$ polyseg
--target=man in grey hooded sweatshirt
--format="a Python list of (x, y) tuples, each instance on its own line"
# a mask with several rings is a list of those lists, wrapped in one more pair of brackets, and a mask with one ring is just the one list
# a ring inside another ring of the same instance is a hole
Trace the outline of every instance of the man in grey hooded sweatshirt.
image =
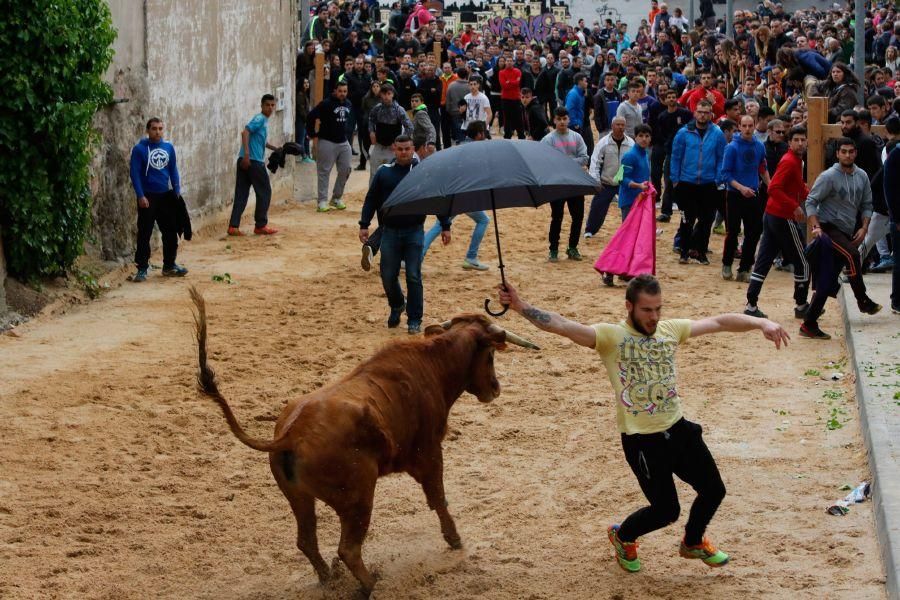
[[(812, 229), (812, 234), (818, 241), (825, 234), (830, 239), (834, 262), (833, 277), (837, 279), (841, 266), (847, 265), (849, 281), (861, 312), (872, 315), (880, 311), (882, 307), (867, 296), (861, 273), (861, 261), (858, 248), (865, 238), (873, 209), (870, 181), (866, 173), (854, 164), (857, 154), (857, 146), (851, 138), (838, 138), (836, 145), (837, 163), (819, 175), (809, 193), (805, 204), (808, 222)], [(838, 284), (819, 281), (800, 331), (800, 336), (817, 339), (830, 339), (829, 335), (820, 330), (817, 322), (829, 294)], [(857, 215), (861, 218), (861, 227), (856, 229)]]

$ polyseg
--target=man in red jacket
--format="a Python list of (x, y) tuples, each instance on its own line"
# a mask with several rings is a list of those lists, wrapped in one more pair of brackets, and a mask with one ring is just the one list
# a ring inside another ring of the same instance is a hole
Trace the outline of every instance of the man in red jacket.
[(501, 88), (501, 104), (504, 121), (504, 139), (510, 139), (515, 130), (519, 139), (525, 139), (524, 121), (523, 121), (520, 86), (522, 75), (521, 71), (515, 67), (512, 60), (508, 60), (506, 67), (499, 72), (498, 76)]
[(759, 295), (766, 277), (779, 251), (781, 251), (785, 261), (794, 265), (794, 298), (796, 305), (794, 312), (797, 319), (804, 318), (809, 307), (807, 300), (809, 283), (809, 269), (805, 255), (802, 234), (796, 223), (804, 221), (805, 216), (801, 207), (809, 191), (803, 177), (803, 158), (807, 145), (807, 133), (805, 128), (797, 126), (789, 131), (789, 149), (780, 161), (770, 183), (763, 222), (763, 231), (758, 254), (751, 273), (747, 294), (747, 306), (744, 312), (749, 315), (764, 318), (764, 314), (757, 306)]
[(687, 107), (691, 112), (695, 112), (697, 103), (701, 100), (706, 99), (713, 105), (714, 120), (720, 119), (725, 113), (725, 100), (722, 94), (713, 87), (714, 80), (712, 74), (707, 71), (700, 74), (700, 86), (684, 94), (679, 101), (682, 105)]

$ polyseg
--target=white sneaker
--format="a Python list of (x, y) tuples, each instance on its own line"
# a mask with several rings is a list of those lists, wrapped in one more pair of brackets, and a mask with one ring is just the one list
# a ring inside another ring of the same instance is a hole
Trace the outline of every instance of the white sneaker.
[(589, 239), (593, 237), (593, 234), (589, 232), (585, 232), (583, 235), (584, 239)]
[(370, 271), (372, 262), (374, 258), (374, 254), (371, 246), (364, 244), (362, 247), (361, 266), (364, 271)]
[(470, 270), (485, 271), (490, 268), (482, 263), (481, 263), (476, 259), (472, 260), (465, 259), (461, 266), (465, 270)]

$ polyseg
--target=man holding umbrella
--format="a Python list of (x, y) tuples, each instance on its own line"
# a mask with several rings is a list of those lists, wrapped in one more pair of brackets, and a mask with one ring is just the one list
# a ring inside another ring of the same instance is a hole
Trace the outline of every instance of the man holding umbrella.
[[(387, 326), (392, 329), (400, 324), (401, 316), (405, 308), (407, 315), (408, 334), (417, 334), (421, 332), (421, 325), (424, 309), (424, 294), (421, 275), (424, 241), (423, 226), (426, 215), (397, 215), (387, 216), (381, 213), (378, 220), (382, 228), (380, 269), (382, 282), (390, 308)], [(394, 162), (377, 169), (366, 196), (360, 219), (359, 241), (365, 244), (368, 240), (371, 220), (403, 179), (418, 162), (414, 155), (414, 147), (410, 136), (399, 135), (393, 143)], [(441, 237), (444, 245), (449, 244), (451, 239), (449, 218), (439, 217), (442, 229)], [(405, 268), (408, 299), (404, 297), (399, 281), (400, 262), (405, 260)]]

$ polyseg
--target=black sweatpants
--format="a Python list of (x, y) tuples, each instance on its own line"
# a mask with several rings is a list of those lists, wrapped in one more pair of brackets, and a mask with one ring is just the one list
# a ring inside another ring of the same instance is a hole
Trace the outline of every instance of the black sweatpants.
[(658, 193), (662, 193), (662, 200), (660, 214), (664, 214), (671, 217), (673, 211), (674, 199), (673, 185), (670, 176), (670, 151), (667, 149), (662, 167), (662, 176), (664, 184), (664, 192), (659, 192), (659, 188), (657, 188)]
[(518, 139), (525, 139), (525, 134), (522, 101), (516, 100), (501, 99), (501, 108), (503, 116), (503, 121), (504, 139), (510, 139), (515, 131)]
[(682, 219), (679, 229), (679, 236), (682, 258), (687, 258), (691, 250), (696, 251), (699, 257), (705, 257), (715, 213), (721, 194), (715, 183), (701, 184), (693, 184), (681, 181), (674, 190), (677, 197), (677, 202), (682, 212)]
[(750, 282), (747, 291), (747, 301), (752, 306), (757, 306), (759, 296), (766, 277), (779, 251), (786, 261), (794, 266), (794, 299), (797, 306), (805, 304), (808, 296), (809, 278), (809, 268), (804, 251), (805, 246), (802, 235), (794, 221), (779, 217), (766, 213), (763, 218), (763, 230), (757, 258), (751, 272)]
[(568, 206), (569, 213), (571, 218), (571, 224), (569, 236), (568, 247), (572, 248), (576, 248), (578, 244), (584, 215), (584, 198), (580, 196), (551, 202), (551, 220), (549, 232), (549, 249), (552, 251), (558, 251), (560, 237), (565, 206)]
[(698, 494), (691, 507), (685, 530), (684, 544), (693, 546), (701, 543), (705, 530), (725, 495), (726, 491), (715, 462), (703, 439), (701, 426), (682, 418), (666, 431), (653, 434), (622, 434), (622, 444), (626, 459), (636, 477), (645, 496), (651, 504), (632, 513), (621, 525), (618, 535), (622, 541), (632, 542), (641, 536), (664, 527), (677, 520), (680, 513), (680, 507), (674, 482), (673, 475), (677, 476), (691, 486)]
[(764, 201), (758, 196), (746, 198), (739, 192), (732, 190), (728, 190), (725, 202), (725, 216), (726, 232), (722, 260), (723, 265), (732, 266), (742, 222), (745, 233), (738, 270), (742, 272), (749, 272), (754, 263), (757, 245), (761, 234), (763, 216), (765, 205)]
[(234, 201), (229, 226), (239, 228), (243, 212), (247, 205), (251, 185), (256, 195), (256, 203), (254, 217), (256, 228), (264, 228), (268, 222), (268, 209), (270, 204), (272, 192), (268, 173), (263, 162), (251, 160), (249, 168), (245, 170), (240, 167), (240, 157), (237, 162)]
[(149, 208), (138, 208), (137, 235), (135, 258), (135, 263), (138, 269), (147, 269), (149, 265), (149, 259), (151, 254), (150, 241), (155, 223), (158, 226), (162, 237), (163, 249), (163, 268), (171, 267), (176, 263), (178, 243), (177, 226), (177, 198), (173, 190), (161, 194), (146, 192), (145, 196), (149, 202)]
[[(651, 181), (657, 192), (657, 199), (659, 200), (660, 196), (663, 192), (663, 169), (667, 157), (666, 153), (665, 146), (660, 144), (654, 144), (650, 150)], [(666, 214), (671, 214), (671, 206)]]
[[(861, 261), (857, 247), (852, 244), (849, 236), (832, 224), (820, 221), (820, 228), (832, 239), (835, 264), (835, 277), (838, 277), (843, 266), (847, 266), (849, 282), (859, 306), (869, 300), (866, 292), (866, 288), (862, 278)], [(810, 326), (817, 325), (817, 320), (821, 314), (828, 296), (827, 291), (817, 288), (813, 295), (804, 323)]]

